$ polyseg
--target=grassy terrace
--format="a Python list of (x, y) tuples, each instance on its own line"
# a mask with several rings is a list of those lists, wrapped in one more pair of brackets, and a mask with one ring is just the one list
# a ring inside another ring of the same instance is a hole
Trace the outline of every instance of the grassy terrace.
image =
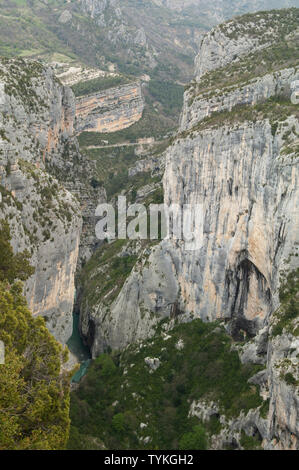
[[(299, 62), (299, 37), (298, 33), (299, 17), (299, 9), (292, 9), (279, 12), (261, 12), (258, 16), (249, 14), (237, 19), (233, 22), (225, 23), (219, 27), (228, 37), (247, 34), (258, 38), (263, 37), (265, 41), (265, 48), (248, 54), (239, 60), (235, 62), (207, 73), (203, 76), (199, 83), (192, 82), (185, 88), (189, 90), (190, 98), (190, 105), (196, 97), (207, 97), (222, 94), (232, 89), (241, 85), (245, 85), (254, 78), (259, 77), (290, 67), (295, 67)], [(261, 29), (272, 32), (268, 36), (260, 33)], [(256, 31), (254, 28), (254, 22), (256, 22)], [(263, 23), (259, 23), (262, 19)]]
[[(92, 363), (90, 370), (78, 389), (72, 394), (71, 405), (71, 416), (72, 424), (69, 449), (97, 448), (96, 442), (103, 442), (108, 449), (206, 449), (211, 435), (218, 434), (222, 427), (218, 417), (214, 416), (209, 423), (202, 423), (196, 418), (188, 418), (190, 403), (194, 400), (204, 399), (217, 402), (220, 408), (220, 413), (230, 417), (237, 417), (242, 410), (246, 413), (249, 409), (261, 406), (263, 402), (256, 387), (248, 384), (248, 379), (259, 370), (260, 366), (242, 365), (236, 352), (231, 351), (232, 340), (221, 326), (216, 323), (203, 324), (199, 319), (187, 324), (180, 324), (169, 333), (170, 337), (166, 342), (161, 334), (161, 324), (154, 338), (145, 341), (142, 348), (133, 344), (123, 354), (102, 355)], [(152, 374), (145, 362), (146, 357), (159, 358), (162, 365)], [(152, 439), (147, 445), (138, 438), (148, 436)], [(180, 339), (184, 346), (182, 350), (178, 350), (176, 345)], [(249, 445), (248, 440), (244, 434), (243, 439), (245, 445)], [(140, 428), (141, 423), (147, 424), (144, 428)], [(259, 446), (260, 442), (254, 442), (255, 446)]]
[(276, 97), (273, 97), (264, 102), (254, 106), (248, 105), (240, 105), (236, 106), (230, 111), (223, 111), (214, 113), (197, 124), (192, 128), (179, 134), (175, 140), (189, 137), (193, 138), (198, 133), (207, 129), (214, 129), (224, 125), (231, 126), (240, 125), (245, 122), (255, 122), (262, 120), (269, 119), (272, 126), (272, 134), (275, 135), (280, 122), (284, 122), (289, 116), (293, 115), (299, 118), (299, 112), (298, 105), (293, 104), (290, 100), (280, 96)]
[(200, 83), (192, 83), (185, 88), (190, 91), (190, 106), (196, 97), (201, 98), (222, 95), (231, 90), (240, 86), (244, 86), (257, 77), (261, 77), (269, 73), (277, 72), (285, 68), (299, 66), (299, 41), (298, 38), (294, 41), (283, 41), (269, 48), (250, 54), (236, 63), (216, 70), (208, 73), (201, 79)]
[(117, 76), (115, 77), (111, 77), (97, 78), (82, 82), (76, 84), (71, 87), (76, 97), (78, 97), (98, 92), (103, 91), (110, 88), (117, 87), (123, 85), (128, 84), (133, 81), (129, 77), (121, 76)]

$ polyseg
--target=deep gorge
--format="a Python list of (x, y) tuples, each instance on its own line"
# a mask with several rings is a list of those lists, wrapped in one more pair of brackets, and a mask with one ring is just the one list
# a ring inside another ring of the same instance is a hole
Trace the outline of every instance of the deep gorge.
[[(18, 266), (17, 255), (22, 253), (26, 276), (15, 267), (16, 277), (7, 278), (5, 257), (0, 268), (0, 299), (5, 318), (18, 319), (15, 303), (28, 323), (31, 310), (36, 344), (39, 323), (56, 368), (47, 373), (55, 379), (55, 410), (61, 417), (57, 439), (34, 435), (34, 421), (18, 441), (13, 437), (1, 442), (1, 433), (8, 435), (0, 423), (0, 448), (17, 448), (120, 449), (247, 449), (282, 450), (299, 448), (298, 382), (298, 258), (299, 254), (298, 103), (293, 98), (294, 83), (299, 81), (298, 56), (298, 8), (251, 13), (213, 26), (209, 14), (202, 14), (202, 23), (177, 24), (179, 12), (156, 1), (152, 13), (137, 30), (135, 21), (145, 18), (142, 4), (132, 20), (131, 2), (84, 1), (66, 6), (57, 5), (57, 37), (53, 38), (53, 11), (41, 4), (34, 11), (51, 32), (52, 44), (77, 31), (78, 37), (68, 41), (62, 57), (47, 49), (34, 57), (0, 57), (0, 234), (12, 265)], [(199, 250), (189, 252), (183, 239), (98, 241), (95, 234), (97, 205), (108, 202), (115, 205), (119, 194), (148, 208), (152, 204), (203, 204), (203, 243)], [(30, 356), (23, 343), (21, 348), (3, 322), (0, 337), (10, 341), (20, 358)], [(14, 284), (21, 278), (29, 310), (25, 310), (24, 301)], [(158, 12), (166, 18), (159, 31), (152, 26)], [(86, 52), (86, 64), (81, 59), (88, 36), (92, 48)], [(71, 352), (67, 362), (62, 349), (67, 344)], [(49, 435), (55, 437), (55, 423), (50, 422)], [(63, 409), (56, 397), (60, 385)], [(6, 406), (0, 392), (0, 414)], [(96, 52), (96, 43), (102, 46), (102, 57)], [(70, 411), (67, 405), (72, 377)], [(215, 9), (224, 21), (218, 2)], [(119, 59), (125, 49), (126, 61)], [(14, 7), (8, 3), (6, 14)], [(195, 54), (195, 72), (191, 72)]]

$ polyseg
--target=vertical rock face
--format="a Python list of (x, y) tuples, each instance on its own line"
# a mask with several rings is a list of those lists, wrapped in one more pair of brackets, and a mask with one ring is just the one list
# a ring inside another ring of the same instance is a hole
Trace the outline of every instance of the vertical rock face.
[(0, 79), (2, 83), (2, 91), (0, 103), (1, 142), (0, 147), (0, 186), (2, 197), (0, 208), (0, 218), (7, 218), (11, 228), (13, 246), (16, 252), (28, 249), (31, 254), (31, 263), (35, 268), (35, 272), (25, 285), (25, 291), (32, 314), (44, 316), (49, 329), (60, 342), (65, 343), (72, 333), (72, 313), (74, 297), (74, 275), (77, 262), (81, 225), (80, 208), (78, 202), (47, 170), (49, 166), (58, 168), (71, 164), (64, 159), (66, 147), (71, 140), (75, 115), (75, 101), (71, 90), (63, 87), (57, 80), (50, 69), (44, 69), (39, 63), (28, 61), (2, 59), (1, 65)]
[(288, 370), (290, 375), (298, 380), (298, 359), (295, 357), (298, 355), (299, 343), (298, 339), (291, 334), (285, 334), (273, 339), (269, 342), (268, 353), (268, 363), (270, 407), (268, 420), (269, 424), (269, 440), (266, 445), (266, 449), (276, 449), (283, 450), (287, 449), (298, 450), (299, 446), (299, 438), (298, 434), (299, 422), (298, 407), (299, 409), (298, 385), (287, 383), (284, 377)]
[[(166, 203), (191, 204), (202, 204), (204, 209), (204, 243), (200, 251), (188, 253), (183, 245), (175, 249), (180, 259), (179, 280), (185, 309), (207, 320), (222, 318), (230, 319), (232, 331), (236, 336), (241, 329), (252, 335), (261, 327), (268, 313), (277, 302), (275, 296), (279, 271), (295, 247), (298, 225), (298, 195), (298, 173), (292, 161), (284, 161), (279, 152), (280, 145), (278, 136), (273, 140), (270, 123), (261, 121), (254, 124), (246, 122), (234, 128), (208, 129), (195, 137), (178, 141), (169, 152), (164, 179)], [(288, 129), (297, 123), (291, 118)]]
[(109, 89), (105, 91), (82, 97), (77, 98), (76, 115), (77, 119), (77, 123), (76, 127), (79, 133), (83, 131), (104, 133), (117, 131), (128, 127), (141, 119), (144, 107), (140, 83), (135, 83)]
[[(87, 13), (93, 18), (99, 15), (103, 14), (108, 4), (108, 0), (81, 0), (82, 9)], [(116, 2), (111, 2), (112, 4)]]
[[(185, 310), (196, 313), (205, 319), (225, 318), (229, 320), (232, 333), (238, 335), (240, 329), (252, 336), (259, 330), (268, 314), (277, 306), (277, 288), (279, 284), (279, 275), (282, 270), (296, 267), (296, 252), (299, 233), (298, 206), (299, 201), (298, 170), (295, 150), (298, 133), (298, 114), (296, 106), (291, 102), (292, 85), (299, 77), (297, 68), (283, 69), (268, 74), (268, 58), (276, 50), (277, 44), (269, 43), (270, 35), (278, 42), (287, 38), (296, 47), (296, 36), (292, 36), (298, 25), (298, 10), (290, 10), (280, 15), (273, 12), (248, 16), (246, 21), (231, 21), (215, 29), (203, 39), (197, 62), (197, 75), (199, 83), (186, 92), (180, 135), (168, 152), (164, 180), (166, 203), (191, 204), (202, 203), (204, 212), (204, 239), (202, 248), (196, 253), (188, 253), (183, 245), (179, 250), (181, 263), (180, 285)], [(265, 64), (264, 75), (253, 77), (260, 71), (255, 61), (262, 54)], [(225, 57), (220, 51), (224, 41), (217, 42), (219, 32), (226, 40)], [(275, 64), (278, 70), (284, 64), (284, 52)], [(227, 68), (223, 67), (228, 61), (235, 61), (235, 53), (238, 60)], [(252, 71), (252, 79), (248, 73), (248, 69)]]
[[(187, 253), (184, 247), (174, 249), (180, 260), (179, 280), (184, 309), (208, 320), (224, 318), (232, 335), (240, 340), (244, 333), (254, 339), (245, 360), (259, 362), (264, 357), (267, 369), (266, 387), (270, 405), (266, 426), (261, 426), (258, 418), (254, 421), (261, 435), (264, 449), (299, 449), (299, 424), (297, 388), (298, 380), (298, 362), (295, 358), (298, 353), (299, 345), (293, 329), (275, 338), (271, 336), (260, 350), (260, 332), (268, 331), (273, 313), (279, 305), (278, 292), (282, 274), (298, 269), (299, 206), (298, 157), (298, 105), (292, 105), (292, 85), (299, 79), (296, 53), (292, 55), (295, 67), (286, 68), (284, 52), (270, 66), (271, 54), (279, 49), (281, 37), (297, 47), (296, 26), (290, 31), (283, 28), (299, 14), (297, 10), (287, 12), (284, 19), (273, 13), (264, 15), (262, 25), (276, 37), (277, 45), (270, 44), (267, 34), (238, 43), (234, 29), (247, 31), (248, 25), (238, 26), (233, 22), (218, 28), (203, 39), (196, 65), (198, 82), (186, 92), (184, 110), (181, 122), (181, 136), (168, 152), (164, 182), (166, 202), (191, 203), (202, 202), (205, 214), (203, 246), (198, 253)], [(263, 75), (258, 76), (257, 63), (264, 56)], [(251, 74), (243, 74), (252, 62), (256, 64)], [(259, 31), (261, 25), (259, 17), (254, 30)], [(289, 382), (283, 378), (288, 371), (291, 378)], [(233, 38), (223, 36), (228, 29)], [(221, 75), (226, 73), (229, 79), (221, 79)], [(248, 24), (253, 27), (253, 16)], [(251, 49), (246, 52), (247, 43)]]
[[(180, 133), (167, 151), (164, 186), (165, 204), (201, 204), (203, 208), (203, 241), (199, 250), (189, 252), (184, 241), (164, 241), (150, 251), (144, 262), (141, 258), (116, 299), (105, 311), (99, 306), (82, 311), (82, 323), (85, 334), (92, 328), (92, 348), (95, 356), (109, 344), (114, 348), (123, 347), (131, 341), (146, 338), (161, 318), (179, 316), (182, 321), (198, 317), (206, 321), (223, 319), (234, 339), (249, 339), (241, 355), (242, 360), (265, 364), (267, 371), (265, 378), (270, 407), (266, 424), (256, 424), (262, 437), (264, 448), (299, 448), (298, 406), (295, 383), (287, 383), (276, 369), (277, 363), (284, 358), (293, 361), (291, 354), (298, 354), (298, 345), (292, 331), (275, 339), (267, 339), (272, 316), (279, 304), (278, 292), (282, 275), (298, 268), (299, 225), (298, 137), (299, 133), (298, 106), (291, 96), (294, 83), (298, 80), (298, 9), (247, 16), (218, 28), (203, 39), (197, 61), (197, 79), (186, 92)], [(287, 60), (286, 48), (290, 53)]]

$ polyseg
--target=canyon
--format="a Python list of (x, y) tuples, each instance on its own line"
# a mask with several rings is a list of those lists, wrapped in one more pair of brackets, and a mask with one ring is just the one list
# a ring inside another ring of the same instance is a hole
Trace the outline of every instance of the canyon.
[[(118, 294), (110, 300), (95, 291), (83, 295), (80, 313), (81, 331), (91, 349), (94, 358), (108, 348), (123, 349), (137, 340), (143, 341), (155, 334), (156, 325), (162, 320), (185, 322), (200, 318), (205, 321), (223, 320), (228, 332), (238, 341), (246, 340), (242, 360), (264, 364), (267, 371), (263, 378), (270, 402), (270, 412), (267, 424), (261, 424), (257, 415), (255, 422), (263, 441), (264, 448), (298, 448), (298, 399), (294, 388), (286, 384), (276, 372), (283, 356), (291, 372), (297, 376), (296, 360), (291, 352), (286, 353), (285, 342), (296, 343), (296, 336), (288, 333), (275, 340), (270, 338), (272, 314), (279, 306), (279, 287), (285, 274), (298, 269), (298, 170), (296, 161), (298, 136), (298, 109), (291, 101), (292, 83), (299, 79), (297, 66), (285, 67), (283, 51), (274, 65), (275, 71), (269, 72), (267, 59), (286, 37), (293, 46), (293, 61), (296, 56), (296, 10), (289, 10), (282, 16), (271, 12), (247, 18), (240, 27), (237, 20), (215, 28), (202, 41), (196, 64), (196, 79), (186, 91), (179, 133), (167, 150), (163, 182), (165, 204), (189, 204), (202, 203), (204, 210), (204, 241), (201, 250), (188, 252), (183, 241), (164, 241), (151, 248), (130, 248), (139, 258)], [(261, 53), (264, 57), (265, 69), (261, 76), (257, 58)], [(95, 266), (95, 271), (88, 274), (92, 279), (98, 268), (105, 274), (105, 266), (100, 268)], [(244, 30), (248, 32), (248, 39), (243, 43)], [(247, 69), (254, 70), (248, 81)], [(203, 79), (209, 84), (201, 87)], [(124, 256), (125, 250), (117, 255)], [(230, 66), (236, 75), (230, 73)]]
[[(204, 2), (194, 0), (170, 2), (154, 0), (153, 17), (142, 23), (144, 5), (137, 6), (129, 1), (84, 0), (63, 5), (50, 14), (44, 4), (36, 10), (52, 31), (55, 19), (61, 40), (68, 40), (76, 30), (76, 62), (87, 43), (94, 45), (87, 55), (88, 68), (80, 64), (66, 65), (66, 73), (54, 74), (62, 65), (41, 54), (42, 59), (0, 58), (0, 219), (8, 220), (15, 254), (27, 249), (35, 272), (24, 284), (24, 292), (32, 315), (44, 317), (48, 329), (63, 346), (71, 337), (74, 322), (91, 357), (91, 373), (74, 387), (74, 404), (82, 406), (81, 389), (105, 370), (104, 385), (117, 369), (122, 376), (115, 396), (129, 390), (124, 407), (133, 399), (140, 404), (143, 395), (133, 389), (135, 364), (142, 377), (161, 378), (161, 384), (173, 382), (177, 403), (188, 403), (185, 421), (200, 422), (209, 430), (209, 449), (245, 448), (246, 436), (253, 439), (263, 450), (299, 449), (298, 354), (298, 319), (296, 315), (299, 245), (298, 105), (292, 98), (295, 84), (299, 82), (298, 55), (298, 9), (260, 12), (227, 21), (204, 34), (210, 25), (226, 19), (225, 2), (216, 2), (214, 11)], [(99, 241), (94, 233), (98, 219), (95, 210), (99, 203), (116, 203), (119, 194), (148, 207), (153, 203), (202, 205), (203, 211), (203, 240), (200, 249), (189, 250), (186, 241), (172, 239)], [(242, 380), (246, 377), (240, 400), (232, 412), (210, 388), (205, 395), (187, 394), (184, 379), (169, 358), (176, 357), (182, 369), (198, 343), (210, 352), (198, 351), (199, 356), (207, 360), (206, 368), (225, 366), (224, 358), (231, 362)], [(172, 119), (162, 132), (158, 117), (167, 112), (160, 81), (169, 77), (166, 88), (176, 87), (192, 78), (190, 60), (195, 54), (195, 73), (185, 90), (178, 130), (173, 130), (179, 99), (175, 95)], [(149, 449), (160, 427), (140, 405), (140, 417), (137, 447)], [(179, 19), (176, 15), (194, 5), (200, 6), (202, 25), (185, 23), (177, 30), (174, 26)], [(235, 13), (262, 8), (261, 2), (241, 2), (234, 2)], [(76, 435), (90, 446), (105, 448), (101, 435)], [(105, 409), (111, 419), (124, 412), (115, 399)], [(158, 35), (153, 25), (163, 12), (164, 23)], [(71, 355), (69, 370), (79, 358)], [(119, 57), (125, 48), (128, 53), (123, 62)], [(156, 134), (148, 127), (153, 117)], [(168, 403), (166, 416), (174, 411)], [(98, 44), (103, 44), (103, 52), (97, 53)], [(116, 71), (107, 71), (114, 62)], [(219, 358), (212, 355), (218, 347)], [(99, 32), (105, 30), (105, 41)]]

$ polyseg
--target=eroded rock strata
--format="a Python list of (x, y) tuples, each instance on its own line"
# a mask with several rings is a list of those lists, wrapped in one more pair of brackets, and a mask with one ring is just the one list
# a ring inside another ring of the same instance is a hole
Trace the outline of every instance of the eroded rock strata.
[(90, 132), (97, 132), (102, 133), (115, 132), (126, 128), (140, 120), (144, 107), (140, 83), (135, 83), (108, 89), (105, 91), (82, 97), (77, 98), (76, 111), (77, 124), (75, 129), (79, 132), (85, 131)]

